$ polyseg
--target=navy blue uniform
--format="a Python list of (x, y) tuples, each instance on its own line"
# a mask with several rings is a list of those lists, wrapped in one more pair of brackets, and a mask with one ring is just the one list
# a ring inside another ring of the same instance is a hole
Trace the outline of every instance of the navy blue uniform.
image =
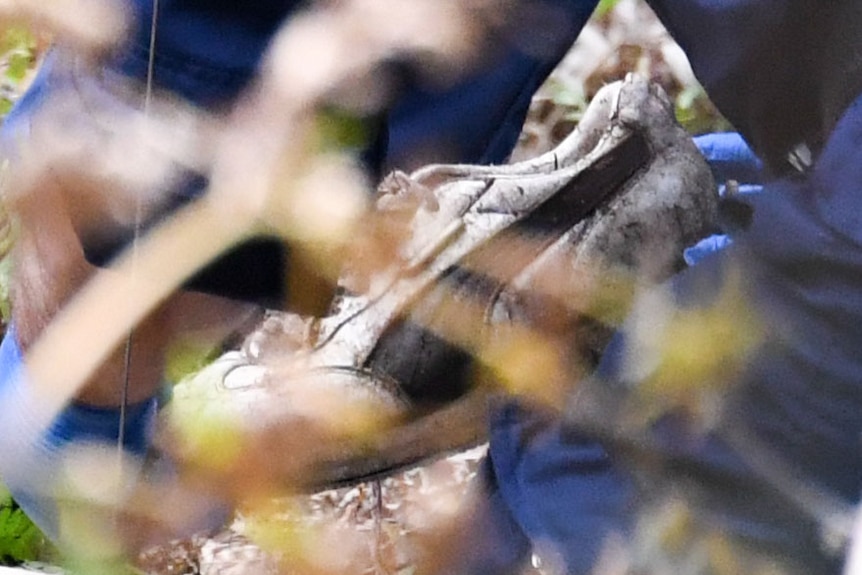
[[(673, 281), (680, 306), (707, 305), (729, 266), (741, 269), (750, 301), (764, 318), (767, 337), (728, 401), (729, 427), (780, 459), (782, 481), (792, 477), (790, 490), (813, 489), (831, 501), (849, 505), (858, 501), (862, 470), (858, 441), (862, 430), (862, 371), (858, 356), (862, 307), (862, 234), (860, 230), (862, 127), (862, 104), (856, 100), (862, 81), (858, 58), (862, 27), (858, 2), (821, 3), (787, 0), (652, 0), (652, 6), (687, 53), (695, 71), (715, 103), (748, 140), (764, 162), (767, 175), (763, 193), (746, 200), (754, 207), (754, 219), (748, 230), (737, 233), (732, 249), (708, 259)], [(494, 427), (491, 454), (501, 492), (514, 491), (506, 500), (516, 521), (532, 539), (551, 540), (573, 572), (586, 571), (605, 532), (630, 528), (624, 521), (608, 523), (615, 510), (624, 509), (631, 486), (606, 456), (573, 477), (548, 471), (579, 468), (586, 438), (551, 422), (542, 433), (556, 438), (553, 449), (520, 418), (509, 418)], [(820, 524), (755, 468), (719, 434), (703, 439), (670, 419), (658, 427), (654, 440), (668, 465), (700, 481), (703, 522), (762, 552), (786, 558), (802, 571), (822, 573), (839, 571), (840, 557), (825, 551)], [(627, 346), (622, 334), (611, 345), (598, 372), (609, 382), (618, 381)], [(558, 518), (581, 513), (585, 508), (596, 509), (593, 521), (560, 522)]]

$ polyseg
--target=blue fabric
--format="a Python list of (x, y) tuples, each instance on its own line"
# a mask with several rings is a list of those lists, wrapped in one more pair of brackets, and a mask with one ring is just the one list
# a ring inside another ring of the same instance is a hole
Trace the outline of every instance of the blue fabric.
[(481, 490), (481, 497), (476, 499), (475, 505), (463, 530), (465, 536), (460, 539), (460, 547), (456, 546), (450, 556), (449, 572), (470, 575), (517, 573), (530, 555), (532, 544), (505, 502), (505, 496), (500, 490), (493, 466), (488, 458), (481, 462), (478, 474)]
[[(37, 400), (30, 395), (21, 351), (16, 341), (14, 327), (9, 328), (0, 346), (0, 429), (3, 439), (0, 443), (0, 473), (16, 500), (32, 520), (50, 537), (57, 539), (59, 535), (55, 500), (45, 493), (52, 493), (51, 481), (60, 476), (62, 460), (59, 456), (64, 447), (73, 442), (98, 443), (116, 450), (120, 427), (120, 409), (92, 407), (71, 402), (50, 424), (46, 433), (37, 435), (35, 430), (42, 428), (39, 422), (43, 420)], [(149, 447), (157, 407), (156, 399), (127, 406), (125, 423), (124, 450), (133, 455), (142, 456)]]
[[(484, 67), (474, 72), (461, 70), (467, 77), (444, 89), (435, 89), (406, 73), (402, 92), (390, 116), (386, 156), (390, 167), (415, 166), (417, 158), (474, 163), (499, 163), (505, 161), (517, 140), (532, 95), (571, 45), (596, 5), (596, 0), (545, 0), (541, 2), (524, 2), (518, 15), (524, 15), (506, 28), (503, 38), (488, 56)], [(161, 0), (155, 45), (154, 80), (157, 86), (173, 91), (199, 105), (216, 108), (229, 105), (255, 74), (262, 55), (280, 24), (304, 3), (300, 1), (236, 3), (195, 0)], [(118, 57), (115, 66), (126, 74), (139, 79), (145, 78), (148, 64), (153, 2), (149, 0), (132, 0), (135, 23), (131, 41)]]
[[(809, 177), (783, 179), (765, 184), (763, 192), (748, 199), (754, 208), (754, 221), (748, 230), (734, 235), (734, 246), (704, 260), (674, 280), (673, 287), (677, 305), (686, 308), (708, 306), (724, 284), (731, 268), (745, 279), (745, 292), (764, 327), (765, 339), (740, 378), (725, 407), (727, 426), (778, 459), (790, 480), (850, 504), (858, 503), (862, 472), (858, 441), (862, 433), (862, 359), (858, 352), (862, 343), (862, 233), (859, 218), (862, 202), (862, 96), (850, 106), (833, 133)], [(742, 452), (731, 446), (720, 431), (702, 441), (682, 424), (663, 422), (654, 433), (667, 461), (685, 468), (688, 477), (697, 477), (706, 519), (748, 544), (808, 566), (809, 572), (839, 573), (841, 560), (823, 551), (818, 524), (758, 472), (743, 444)], [(607, 381), (619, 380), (628, 348), (622, 334), (611, 343), (598, 372)]]
[[(58, 415), (48, 431), (45, 444), (51, 448), (58, 449), (71, 441), (98, 441), (116, 445), (119, 436), (120, 410), (113, 408), (98, 408), (73, 402)], [(145, 453), (148, 447), (157, 405), (156, 398), (136, 404), (129, 405), (126, 410), (124, 448), (134, 454), (141, 455)], [(23, 382), (14, 383), (21, 375), (23, 367), (23, 356), (15, 338), (14, 326), (10, 326), (0, 345), (0, 390), (13, 385), (26, 385), (26, 375)]]
[[(264, 52), (278, 28), (290, 14), (304, 2), (297, 0), (238, 2), (229, 2), (209, 0), (160, 0), (156, 38), (154, 81), (157, 86), (174, 92), (199, 105), (210, 107), (229, 105), (254, 76)], [(129, 44), (117, 58), (117, 67), (131, 76), (142, 79), (146, 77), (149, 55), (151, 24), (154, 5), (153, 0), (131, 0), (135, 23)]]
[(859, 3), (854, 0), (819, 2), (811, 0), (649, 0), (651, 6), (686, 53), (697, 76), (715, 104), (752, 146), (773, 175), (790, 171), (786, 156), (799, 144), (805, 144), (816, 156), (842, 112), (862, 89), (859, 53), (862, 37), (857, 33), (862, 19)]
[[(858, 446), (862, 421), (862, 366), (858, 357), (862, 308), (860, 227), (862, 172), (862, 132), (858, 99), (832, 134), (825, 101), (836, 97), (841, 111), (847, 106), (846, 94), (829, 95), (810, 82), (829, 80), (819, 73), (800, 78), (800, 60), (808, 67), (830, 36), (823, 33), (821, 17), (849, 4), (783, 1), (657, 0), (651, 3), (687, 52), (698, 75), (717, 104), (761, 154), (773, 174), (790, 173), (785, 156), (798, 143), (804, 143), (819, 160), (809, 178), (798, 174), (768, 184), (761, 195), (757, 184), (740, 189), (755, 210), (749, 231), (736, 229), (742, 245), (714, 255), (715, 248), (729, 241), (720, 238), (698, 255), (713, 254), (675, 282), (680, 305), (705, 305), (721, 284), (726, 260), (741, 265), (755, 305), (766, 317), (768, 340), (747, 371), (740, 388), (728, 408), (759, 443), (786, 457), (794, 477), (856, 503), (862, 477)], [(700, 478), (708, 505), (705, 521), (717, 523), (727, 533), (764, 552), (789, 559), (818, 573), (838, 573), (841, 559), (824, 553), (816, 524), (769, 485), (720, 436), (694, 442), (690, 431), (672, 421), (664, 421), (655, 431), (669, 461)], [(560, 527), (555, 517), (579, 515), (588, 526), (584, 502), (610, 516), (620, 508), (626, 483), (600, 474), (578, 478), (603, 489), (581, 486), (553, 499), (552, 510), (545, 510), (553, 482), (539, 472), (524, 482), (516, 470), (533, 466), (552, 472), (574, 453), (549, 444), (544, 446), (519, 432), (519, 422), (495, 422), (491, 458), (511, 456), (516, 462), (497, 475), (504, 501), (530, 538), (552, 537), (574, 564), (590, 561), (567, 526)], [(713, 165), (719, 180), (736, 179), (750, 185), (764, 180), (759, 163), (735, 136), (714, 136), (698, 142), (707, 155), (717, 156)], [(618, 378), (627, 347), (621, 335), (610, 344), (599, 371), (609, 381)], [(564, 431), (552, 426), (547, 432), (561, 437)], [(859, 79), (856, 75), (846, 83), (857, 88)], [(589, 525), (579, 536), (589, 535)], [(833, 69), (835, 63), (819, 63)]]
[(407, 86), (389, 116), (389, 145), (387, 149), (387, 162), (390, 167), (404, 169), (417, 167), (422, 164), (443, 162), (497, 164), (506, 161), (520, 134), (532, 96), (573, 43), (597, 4), (594, 0), (547, 0), (541, 3), (523, 2), (523, 20), (513, 23), (509, 30), (509, 42), (490, 55), (484, 67), (444, 90), (436, 90), (415, 81)]
[(633, 488), (631, 482), (601, 445), (591, 438), (566, 427), (557, 419), (513, 402), (497, 407), (492, 415), (489, 457), (500, 498), (491, 502), (505, 507), (545, 560), (564, 567), (568, 574), (590, 573), (597, 557), (613, 535), (624, 536), (628, 534), (633, 516)]
[(858, 352), (862, 343), (862, 287), (859, 282), (862, 263), (862, 97), (852, 104), (834, 131), (810, 177), (776, 182), (750, 200), (756, 212), (750, 231), (739, 237), (746, 254), (741, 258), (752, 275), (752, 293), (773, 329), (774, 348), (760, 355), (749, 375), (745, 394), (753, 403), (739, 405), (755, 432), (776, 449), (817, 477), (818, 482), (849, 500), (856, 500), (862, 480), (862, 460), (846, 454), (858, 454), (858, 439), (862, 430), (862, 358)]
[[(489, 504), (506, 508), (497, 512), (502, 517), (511, 516), (524, 534), (510, 536), (512, 542), (527, 537), (541, 549), (557, 555), (569, 573), (589, 573), (609, 536), (630, 534), (636, 496), (631, 481), (601, 445), (551, 417), (544, 417), (517, 404), (508, 404), (497, 409), (492, 418), (489, 457), (492, 469)], [(726, 181), (757, 182), (762, 181), (762, 164), (738, 133), (707, 134), (694, 139), (712, 169), (717, 183), (723, 188)], [(728, 486), (727, 478), (744, 476), (744, 464), (722, 444), (712, 441), (698, 456), (714, 465), (713, 475), (721, 475)], [(737, 518), (732, 523), (736, 531), (750, 537), (757, 536), (762, 546), (792, 545), (800, 539), (789, 535), (787, 529), (770, 528)], [(710, 236), (685, 252), (686, 261), (691, 266), (724, 249), (733, 242), (727, 234)], [(626, 347), (619, 336), (612, 344), (600, 369), (602, 376), (612, 378), (620, 368)], [(661, 433), (667, 445), (674, 446), (674, 440), (684, 436), (674, 426), (663, 424)], [(743, 184), (739, 194), (760, 193), (761, 185)], [(714, 278), (714, 285), (719, 285), (721, 280)]]

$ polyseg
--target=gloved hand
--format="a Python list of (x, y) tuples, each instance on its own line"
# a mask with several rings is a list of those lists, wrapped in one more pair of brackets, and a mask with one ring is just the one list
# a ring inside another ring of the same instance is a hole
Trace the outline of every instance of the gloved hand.
[(745, 201), (746, 195), (760, 192), (762, 188), (763, 164), (737, 132), (707, 134), (693, 138), (695, 143), (709, 164), (716, 182), (721, 200), (719, 206), (720, 225), (725, 233), (712, 235), (684, 251), (684, 259), (690, 267), (710, 254), (727, 247), (731, 242), (730, 234), (747, 227), (751, 217), (751, 209)]

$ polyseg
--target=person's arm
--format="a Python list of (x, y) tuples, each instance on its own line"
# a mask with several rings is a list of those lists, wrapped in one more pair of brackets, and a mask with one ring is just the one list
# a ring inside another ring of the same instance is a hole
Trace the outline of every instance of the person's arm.
[(386, 162), (389, 169), (410, 170), (432, 163), (504, 164), (516, 144), (533, 95), (572, 45), (597, 5), (598, 0), (548, 0), (544, 2), (515, 2), (515, 16), (499, 33), (493, 50), (472, 69), (450, 86), (442, 87), (424, 84), (419, 79), (406, 84), (389, 116), (389, 137)]

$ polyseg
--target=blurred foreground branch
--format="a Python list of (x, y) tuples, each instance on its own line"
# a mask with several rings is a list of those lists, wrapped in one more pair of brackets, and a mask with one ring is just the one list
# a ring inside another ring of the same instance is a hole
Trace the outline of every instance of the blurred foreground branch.
[[(316, 9), (290, 20), (275, 41), (258, 86), (233, 111), (213, 150), (211, 183), (203, 197), (148, 234), (133, 251), (118, 259), (111, 269), (96, 272), (93, 278), (55, 319), (29, 353), (26, 361), (36, 394), (44, 400), (43, 423), (46, 427), (101, 361), (144, 316), (194, 272), (241, 239), (260, 233), (285, 232), (291, 241), (308, 244), (322, 262), (344, 248), (350, 233), (365, 212), (364, 186), (358, 168), (340, 169), (347, 187), (325, 186), (316, 174), (333, 175), (331, 157), (314, 158), (313, 120), (318, 106), (329, 101), (345, 82), (368, 73), (377, 64), (391, 57), (433, 56), (444, 61), (453, 51), (461, 58), (475, 20), (467, 13), (501, 8), (496, 2), (412, 2), (407, 5), (369, 0), (359, 0)], [(443, 34), (415, 17), (424, 14), (443, 19), (451, 34)], [(339, 206), (339, 211), (309, 212), (314, 205)], [(302, 54), (318, 53), (322, 58), (311, 66)], [(52, 12), (34, 12), (32, 17), (60, 17)], [(166, 253), (171, 253), (175, 265), (163, 265)], [(320, 226), (294, 225), (311, 219), (319, 222)], [(67, 345), (70, 341), (81, 342), (73, 352)], [(334, 165), (349, 166), (349, 162), (339, 158)], [(105, 318), (110, 316), (109, 329), (102, 329)], [(336, 194), (321, 202), (320, 194)], [(18, 11), (14, 2), (7, 9)]]

